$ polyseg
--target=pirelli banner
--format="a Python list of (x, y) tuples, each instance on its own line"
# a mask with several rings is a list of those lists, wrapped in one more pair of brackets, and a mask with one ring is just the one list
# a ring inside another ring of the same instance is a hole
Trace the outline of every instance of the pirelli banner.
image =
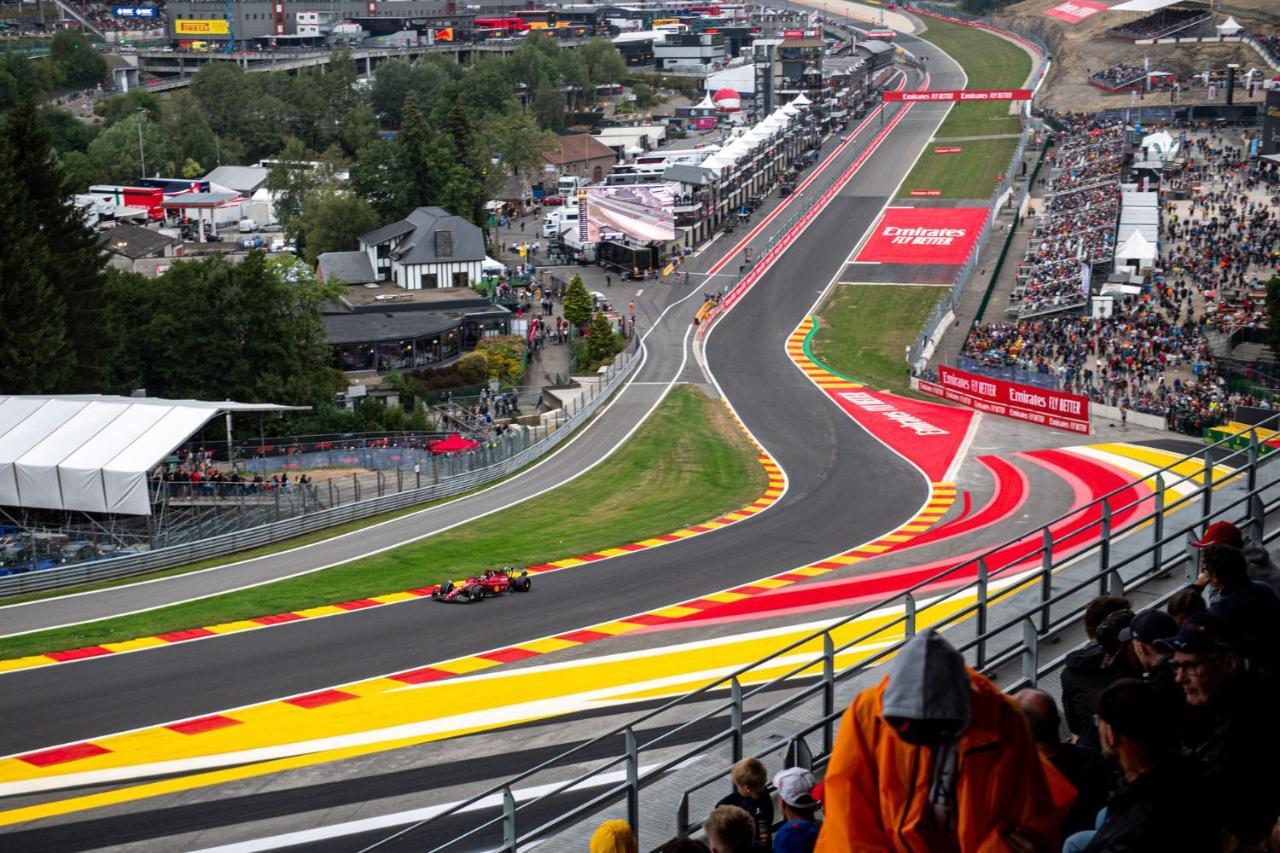
[(227, 20), (217, 19), (178, 19), (173, 22), (175, 35), (198, 36), (213, 36), (220, 35), (224, 36), (229, 34), (229, 25)]
[(918, 390), (982, 411), (1036, 424), (1083, 434), (1091, 433), (1088, 397), (990, 378), (945, 366), (939, 366), (939, 383), (920, 381)]

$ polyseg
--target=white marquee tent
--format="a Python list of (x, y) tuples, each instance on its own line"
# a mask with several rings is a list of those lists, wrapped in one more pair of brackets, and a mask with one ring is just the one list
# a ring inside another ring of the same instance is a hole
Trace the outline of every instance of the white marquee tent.
[(210, 420), (223, 413), (282, 412), (297, 409), (278, 405), (85, 395), (64, 396), (0, 396), (0, 506), (136, 515), (151, 514), (148, 473)]

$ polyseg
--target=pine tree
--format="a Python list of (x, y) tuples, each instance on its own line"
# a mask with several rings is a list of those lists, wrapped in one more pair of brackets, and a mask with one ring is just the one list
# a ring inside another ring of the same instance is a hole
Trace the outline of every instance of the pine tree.
[[(60, 365), (45, 365), (50, 377), (49, 388), (64, 392), (101, 390), (107, 367), (103, 323), (104, 290), (107, 254), (98, 236), (87, 227), (72, 201), (73, 192), (53, 151), (51, 135), (30, 98), (23, 99), (0, 125), (0, 144), (4, 150), (4, 181), (13, 181), (13, 198), (21, 200), (7, 215), (19, 214), (18, 231), (31, 231), (34, 244), (21, 239), (9, 239), (0, 251), (16, 254), (18, 244), (42, 258), (40, 245), (50, 260), (44, 273), (50, 290), (41, 311), (48, 311), (64, 325), (63, 333), (52, 338), (66, 343)], [(30, 265), (31, 259), (20, 259), (19, 264)]]
[(591, 320), (593, 301), (580, 276), (574, 275), (566, 289), (563, 301), (563, 312), (566, 319), (576, 328), (581, 329)]
[(591, 322), (589, 340), (589, 352), (593, 363), (605, 361), (618, 352), (620, 348), (617, 334), (614, 330), (613, 325), (603, 312), (597, 312)]

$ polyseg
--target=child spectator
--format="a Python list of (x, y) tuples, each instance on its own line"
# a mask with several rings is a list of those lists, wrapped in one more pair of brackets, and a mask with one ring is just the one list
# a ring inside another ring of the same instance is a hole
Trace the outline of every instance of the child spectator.
[(766, 789), (768, 779), (766, 768), (757, 758), (750, 757), (737, 762), (732, 769), (732, 781), (735, 791), (718, 802), (717, 806), (736, 806), (743, 809), (752, 817), (755, 828), (753, 851), (769, 851), (773, 849), (772, 838), (772, 829), (774, 818), (772, 801)]
[(777, 853), (809, 853), (815, 849), (821, 825), (816, 819), (818, 804), (812, 793), (816, 785), (814, 778), (808, 770), (799, 767), (785, 769), (774, 777), (774, 785), (777, 790), (784, 821), (774, 836), (773, 850)]
[(752, 817), (744, 810), (736, 806), (721, 805), (713, 809), (703, 826), (711, 853), (749, 853), (753, 850), (754, 824)]

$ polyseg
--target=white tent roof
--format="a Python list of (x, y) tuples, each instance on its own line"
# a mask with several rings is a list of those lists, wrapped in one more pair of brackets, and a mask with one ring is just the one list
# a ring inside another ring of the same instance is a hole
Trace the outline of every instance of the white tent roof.
[(491, 271), (496, 272), (502, 272), (506, 269), (504, 264), (486, 255), (482, 262), (482, 271), (487, 272)]
[(0, 505), (22, 507), (138, 515), (151, 514), (147, 477), (152, 469), (213, 417), (226, 412), (283, 412), (293, 408), (268, 404), (222, 403), (88, 395), (65, 396), (0, 396)]
[(715, 108), (715, 105), (711, 98), (710, 92), (709, 91), (701, 101), (693, 107), (696, 109), (711, 109)]
[(1216, 28), (1219, 34), (1229, 36), (1239, 33), (1243, 28), (1233, 17), (1229, 16), (1225, 21), (1217, 25)]
[(788, 103), (797, 107), (809, 106), (812, 102), (805, 94), (801, 93), (795, 98)]
[(1129, 0), (1127, 2), (1111, 7), (1109, 11), (1116, 12), (1153, 12), (1176, 4), (1182, 0)]
[(1127, 260), (1137, 260), (1154, 261), (1158, 254), (1156, 249), (1143, 235), (1141, 231), (1135, 230), (1124, 244), (1115, 254), (1116, 261)]

